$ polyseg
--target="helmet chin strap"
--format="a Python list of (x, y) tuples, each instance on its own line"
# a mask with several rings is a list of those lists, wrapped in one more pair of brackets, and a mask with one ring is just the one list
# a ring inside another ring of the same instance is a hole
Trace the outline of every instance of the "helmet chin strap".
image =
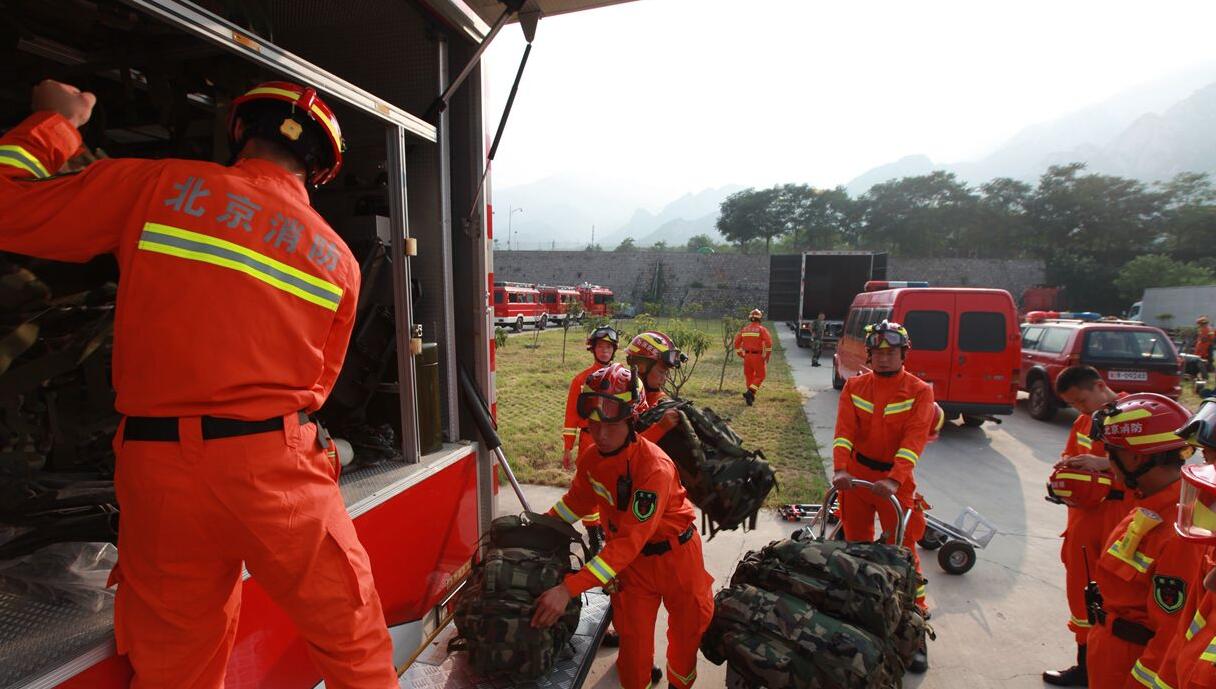
[(1134, 490), (1139, 487), (1139, 478), (1143, 476), (1149, 471), (1158, 466), (1157, 455), (1151, 456), (1145, 463), (1135, 470), (1128, 470), (1119, 458), (1117, 453), (1112, 451), (1109, 458), (1117, 465), (1127, 487)]

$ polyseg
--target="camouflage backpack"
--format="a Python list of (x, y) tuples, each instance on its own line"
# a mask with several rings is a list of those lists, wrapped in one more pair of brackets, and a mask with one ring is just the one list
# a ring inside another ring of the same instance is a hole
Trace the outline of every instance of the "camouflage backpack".
[(693, 503), (702, 510), (703, 530), (707, 521), (711, 538), (719, 530), (731, 530), (741, 526), (754, 528), (758, 510), (776, 483), (775, 473), (765, 460), (762, 451), (744, 449), (740, 438), (721, 417), (708, 408), (698, 409), (690, 401), (667, 398), (642, 414), (637, 426), (640, 432), (655, 423), (670, 409), (680, 413), (680, 423), (660, 439), (658, 444), (677, 466), (681, 481)]
[(474, 568), (456, 603), (454, 615), (458, 636), (449, 646), (450, 651), (467, 650), (471, 667), (480, 676), (504, 674), (516, 679), (536, 679), (551, 670), (565, 649), (577, 627), (581, 612), (581, 598), (573, 597), (557, 623), (545, 629), (535, 629), (531, 625), (536, 599), (545, 591), (559, 584), (572, 569), (570, 545), (583, 542), (577, 531), (563, 521), (546, 515), (527, 512), (496, 519), (492, 522), (484, 557)]
[(886, 689), (899, 686), (901, 673), (892, 664), (882, 641), (874, 635), (817, 610), (809, 603), (786, 593), (770, 592), (744, 584), (721, 590), (715, 598), (715, 612), (712, 622), (702, 638), (701, 649), (706, 658), (717, 665), (725, 662), (751, 686), (773, 689)]

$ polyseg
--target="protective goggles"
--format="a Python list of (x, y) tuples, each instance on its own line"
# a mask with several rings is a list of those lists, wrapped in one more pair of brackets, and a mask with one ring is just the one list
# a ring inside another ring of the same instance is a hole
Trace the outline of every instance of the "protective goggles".
[[(688, 357), (678, 350), (674, 349), (671, 349), (657, 354), (657, 360), (665, 365), (670, 368), (679, 368), (681, 364), (687, 361)], [(637, 366), (643, 371), (648, 371), (651, 364), (644, 363), (656, 361), (656, 359), (647, 355), (639, 354), (633, 354), (627, 360)]]
[(616, 330), (610, 327), (600, 327), (595, 329), (587, 339), (589, 343), (594, 343), (600, 340), (607, 340), (615, 346), (618, 344), (618, 334)]
[(889, 347), (894, 348), (907, 346), (907, 338), (899, 332), (894, 330), (884, 330), (882, 331), (873, 331), (866, 335), (865, 342), (865, 346), (869, 348), (878, 348)]
[(1212, 448), (1216, 449), (1216, 400), (1207, 399), (1202, 402), (1199, 409), (1184, 426), (1174, 432), (1189, 444), (1194, 446)]
[(580, 393), (576, 401), (576, 410), (579, 417), (586, 420), (607, 423), (615, 423), (628, 419), (632, 414), (636, 398), (634, 393), (622, 393), (615, 395), (605, 393), (586, 392)]
[(1175, 525), (1176, 532), (1185, 540), (1208, 544), (1216, 544), (1216, 466), (1204, 464), (1183, 466), (1179, 505)]

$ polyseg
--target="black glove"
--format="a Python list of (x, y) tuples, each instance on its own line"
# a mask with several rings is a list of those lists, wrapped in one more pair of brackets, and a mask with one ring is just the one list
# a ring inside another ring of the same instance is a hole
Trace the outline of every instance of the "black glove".
[(603, 528), (599, 526), (589, 526), (587, 529), (590, 555), (594, 557), (602, 550), (605, 539), (605, 534)]

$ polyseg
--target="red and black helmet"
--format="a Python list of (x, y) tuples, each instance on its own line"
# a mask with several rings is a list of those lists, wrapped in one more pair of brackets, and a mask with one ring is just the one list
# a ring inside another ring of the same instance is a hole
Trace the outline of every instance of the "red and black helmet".
[(688, 359), (676, 346), (674, 342), (669, 336), (657, 331), (646, 331), (635, 336), (629, 345), (626, 352), (627, 360), (631, 365), (639, 365), (643, 361), (661, 362), (672, 368), (677, 368)]
[(1135, 393), (1122, 398), (1094, 413), (1091, 436), (1096, 440), (1100, 440), (1109, 448), (1119, 448), (1135, 454), (1150, 455), (1185, 448), (1189, 444), (1176, 432), (1185, 426), (1191, 416), (1191, 412), (1176, 401), (1157, 393)]
[(867, 351), (877, 348), (898, 348), (906, 350), (910, 348), (910, 337), (904, 326), (896, 322), (883, 320), (878, 323), (866, 326), (864, 332), (864, 344)]
[(618, 348), (619, 338), (618, 332), (612, 326), (599, 326), (592, 331), (586, 339), (587, 351), (593, 351), (598, 341), (603, 340), (610, 342), (613, 346), (614, 351)]
[(587, 376), (584, 386), (577, 399), (576, 408), (579, 417), (587, 420), (608, 423), (614, 423), (636, 418), (645, 410), (647, 406), (640, 379), (634, 369), (619, 363), (614, 363), (597, 370)]
[[(234, 100), (230, 109), (228, 121), (229, 142), (234, 152), (239, 152), (249, 138), (256, 136), (280, 143), (297, 155), (305, 164), (308, 182), (315, 187), (331, 181), (341, 168), (345, 145), (336, 116), (313, 88), (287, 82), (273, 81), (260, 84)], [(237, 137), (237, 122), (245, 122), (245, 127)]]

